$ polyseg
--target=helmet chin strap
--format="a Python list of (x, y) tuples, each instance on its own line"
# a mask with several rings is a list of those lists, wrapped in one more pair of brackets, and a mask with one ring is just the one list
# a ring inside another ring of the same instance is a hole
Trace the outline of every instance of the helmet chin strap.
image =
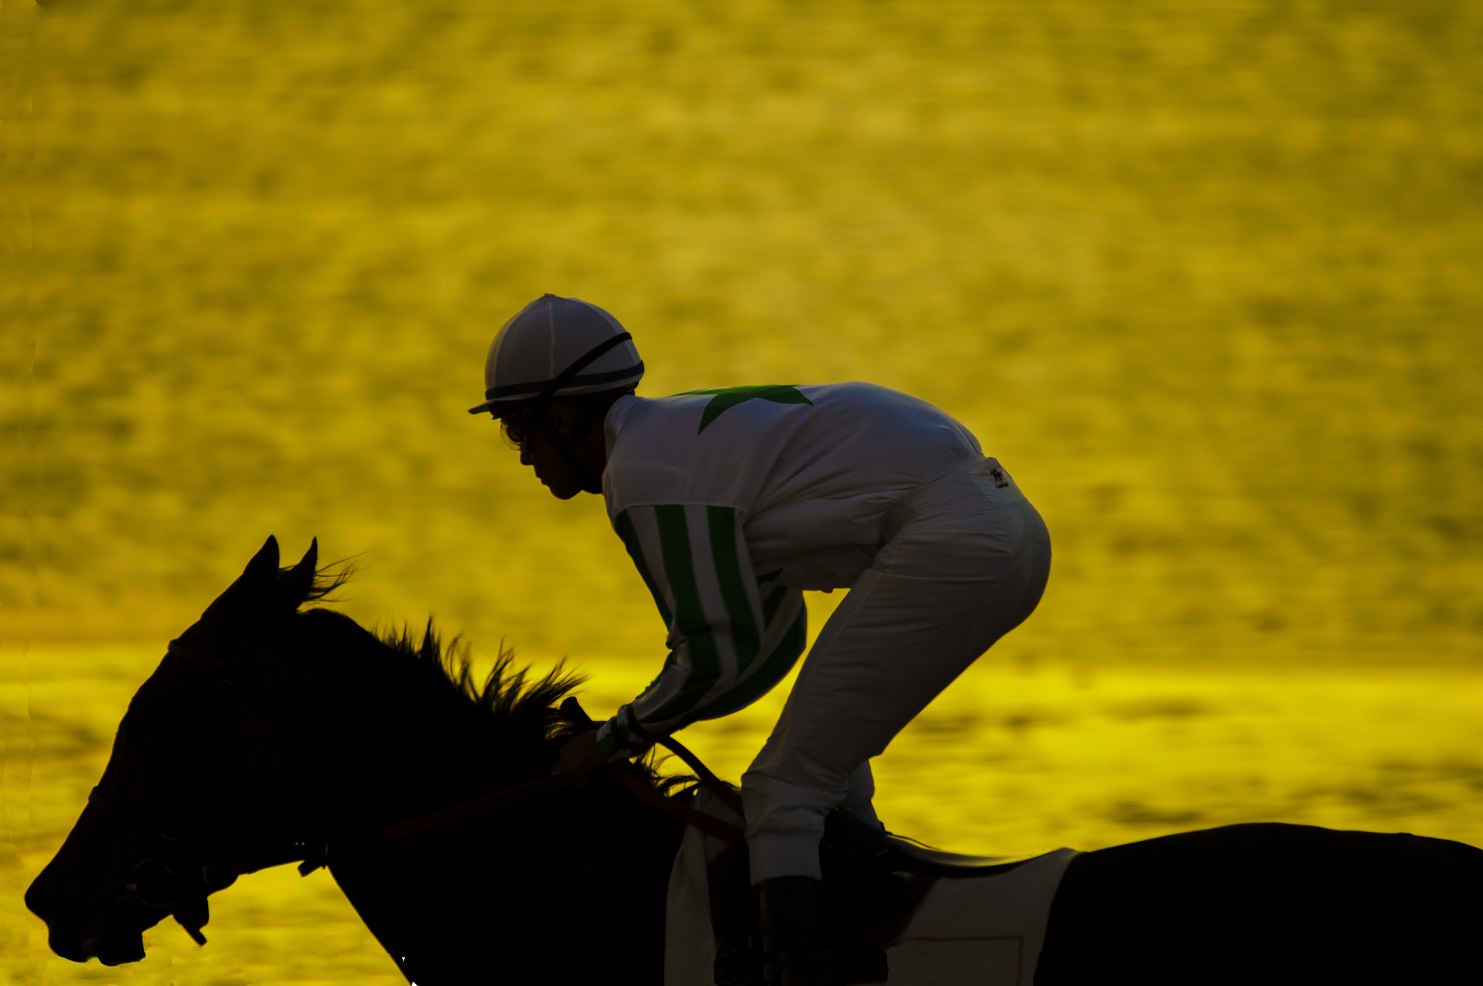
[(550, 419), (548, 402), (544, 413), (539, 414), (538, 420), (547, 439), (557, 451), (582, 490), (589, 493), (601, 493), (601, 476), (583, 465), (577, 458), (576, 451), (584, 442), (588, 434), (597, 423), (597, 419), (589, 416), (579, 419), (571, 436), (562, 436), (555, 428)]
[(578, 372), (605, 353), (631, 338), (631, 333), (623, 332), (600, 343), (577, 359), (543, 388), (533, 402), (539, 410), (538, 419), (545, 436), (558, 451), (582, 490), (591, 493), (601, 493), (601, 477), (580, 463), (574, 453), (597, 422), (598, 418), (584, 415), (578, 419), (570, 437), (561, 436), (550, 421), (549, 406), (557, 391), (576, 376)]

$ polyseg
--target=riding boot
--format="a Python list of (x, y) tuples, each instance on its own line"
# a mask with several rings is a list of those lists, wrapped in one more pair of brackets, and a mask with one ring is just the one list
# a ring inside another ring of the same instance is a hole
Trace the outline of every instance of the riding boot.
[(758, 948), (761, 956), (763, 986), (832, 986), (830, 957), (820, 940), (821, 882), (808, 876), (783, 876), (764, 880), (754, 886), (757, 908)]

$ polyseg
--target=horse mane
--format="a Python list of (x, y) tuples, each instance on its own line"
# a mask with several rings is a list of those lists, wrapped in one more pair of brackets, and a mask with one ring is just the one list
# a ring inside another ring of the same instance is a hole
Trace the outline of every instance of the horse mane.
[[(445, 644), (433, 620), (430, 616), (418, 641), (409, 625), (371, 632), (371, 636), (383, 646), (443, 680), (455, 692), (506, 729), (529, 730), (545, 741), (562, 740), (586, 728), (563, 715), (556, 707), (587, 679), (585, 675), (567, 670), (563, 661), (539, 677), (532, 677), (531, 668), (515, 665), (515, 652), (502, 644), (490, 670), (479, 681), (469, 645), (457, 634)], [(304, 603), (331, 601), (329, 595), (347, 583), (355, 573), (352, 565), (347, 562), (316, 570)], [(662, 775), (658, 769), (658, 758), (653, 750), (632, 762), (650, 784), (668, 793), (696, 782), (696, 778), (686, 775)], [(280, 578), (292, 570), (280, 569)]]
[(576, 731), (574, 725), (554, 711), (555, 707), (586, 679), (584, 675), (568, 671), (562, 662), (543, 675), (532, 679), (530, 668), (514, 665), (514, 651), (502, 645), (491, 669), (478, 681), (469, 646), (460, 636), (454, 636), (445, 646), (431, 616), (418, 642), (410, 626), (405, 624), (399, 629), (378, 630), (375, 635), (380, 642), (399, 654), (438, 672), (465, 698), (487, 714), (503, 720), (549, 720), (545, 734), (547, 738), (564, 736)]
[[(350, 581), (356, 570), (351, 558), (315, 570), (309, 587), (301, 604), (326, 600), (329, 594), (337, 590)], [(279, 568), (278, 575), (279, 580), (287, 579), (295, 570), (291, 567)]]

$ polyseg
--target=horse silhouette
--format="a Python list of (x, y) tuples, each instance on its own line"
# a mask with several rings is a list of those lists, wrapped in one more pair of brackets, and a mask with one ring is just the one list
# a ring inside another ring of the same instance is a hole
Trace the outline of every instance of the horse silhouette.
[[(504, 654), (481, 685), (455, 647), (443, 649), (430, 626), (419, 646), (406, 634), (384, 640), (328, 608), (300, 609), (344, 580), (316, 572), (317, 544), (292, 568), (279, 569), (277, 541), (271, 537), (238, 578), (177, 641), (128, 705), (105, 772), (61, 848), (28, 890), (25, 903), (48, 925), (51, 948), (63, 958), (114, 965), (144, 958), (143, 931), (172, 916), (203, 944), (209, 897), (245, 873), (302, 858), (325, 864), (367, 926), (408, 979), (424, 986), (481, 982), (665, 983), (666, 897), (686, 826), (629, 793), (634, 783), (677, 802), (693, 802), (696, 789), (640, 764), (622, 764), (579, 789), (545, 783), (562, 740), (576, 726), (554, 708), (579, 680), (559, 670), (532, 679)], [(1041, 986), (1107, 983), (1483, 982), (1483, 850), (1444, 840), (1261, 823), (1193, 832), (1075, 855), (1053, 895), (1033, 982)], [(404, 840), (365, 838), (411, 818), (524, 784), (539, 792)], [(936, 874), (975, 886), (994, 875)], [(890, 983), (959, 981), (914, 978), (892, 971)]]

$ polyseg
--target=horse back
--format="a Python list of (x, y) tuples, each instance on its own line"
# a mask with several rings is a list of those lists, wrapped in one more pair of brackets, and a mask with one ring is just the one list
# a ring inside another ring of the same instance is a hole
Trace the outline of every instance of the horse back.
[(1069, 866), (1052, 905), (1036, 986), (1125, 981), (1147, 984), (1307, 984), (1315, 982), (1483, 982), (1483, 964), (1478, 943), (1483, 936), (1483, 851), (1465, 844), (1415, 835), (1341, 831), (1299, 825), (1254, 823), (1173, 835), (1081, 854)]

